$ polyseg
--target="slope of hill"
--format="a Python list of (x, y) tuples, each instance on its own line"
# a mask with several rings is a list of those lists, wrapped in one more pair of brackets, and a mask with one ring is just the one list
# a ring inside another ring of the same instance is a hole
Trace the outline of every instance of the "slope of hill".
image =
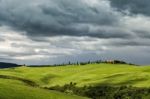
[(14, 67), (18, 67), (19, 65), (12, 63), (0, 62), (0, 68), (9, 68)]
[(149, 80), (150, 74), (150, 67), (148, 66), (137, 66), (129, 65), (103, 64), (88, 64), (90, 65), (78, 66), (72, 66), (52, 67), (26, 67), (12, 68), (0, 70), (0, 75), (9, 75), (17, 77), (29, 79), (35, 82), (41, 86), (46, 86), (63, 85), (67, 83), (74, 82), (76, 82), (78, 86), (90, 85), (99, 84), (104, 84), (123, 85), (132, 85), (138, 87), (150, 87), (150, 78)]
[(0, 99), (86, 99), (88, 98), (84, 98), (77, 96), (69, 95), (58, 92), (47, 90), (42, 89), (37, 87), (33, 87), (26, 85), (22, 82), (16, 80), (8, 79), (0, 79)]
[[(117, 64), (87, 64), (89, 65), (78, 66), (74, 65), (70, 66), (50, 67), (21, 67), (13, 68), (1, 69), (0, 72), (0, 99), (3, 97), (2, 99), (8, 99), (7, 94), (11, 94), (9, 96), (12, 98), (9, 99), (17, 99), (12, 97), (17, 97), (20, 99), (19, 97), (24, 96), (28, 98), (23, 98), (26, 99), (38, 99), (35, 97), (42, 97), (39, 99), (53, 99), (54, 96), (59, 98), (57, 99), (64, 99), (58, 97), (62, 97), (65, 95), (65, 99), (67, 99), (66, 96), (70, 99), (75, 99), (71, 97), (73, 96), (67, 96), (67, 95), (59, 93), (51, 91), (42, 89), (40, 88), (47, 87), (51, 87), (57, 85), (58, 85), (62, 86), (71, 82), (73, 82), (77, 83), (77, 86), (81, 87), (85, 85), (93, 85), (91, 86), (98, 85), (111, 85), (115, 86), (130, 85), (136, 87), (150, 87), (150, 67), (148, 66), (140, 66)], [(39, 88), (34, 88), (36, 87), (41, 87)], [(74, 98), (77, 99), (81, 99), (79, 98)], [(45, 98), (48, 97), (50, 98)]]

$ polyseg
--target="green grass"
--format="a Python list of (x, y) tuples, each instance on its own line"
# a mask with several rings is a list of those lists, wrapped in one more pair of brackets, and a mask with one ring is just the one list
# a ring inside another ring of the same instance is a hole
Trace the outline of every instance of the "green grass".
[(8, 79), (0, 79), (0, 99), (87, 99), (85, 98), (84, 98), (76, 96), (69, 95), (58, 92), (47, 90), (46, 90), (39, 88), (28, 86), (21, 82), (16, 80)]
[(30, 80), (35, 82), (41, 86), (46, 86), (63, 85), (67, 83), (74, 82), (75, 82), (79, 85), (78, 86), (88, 85), (87, 84), (91, 85), (96, 84), (104, 84), (123, 85), (132, 85), (138, 87), (150, 87), (150, 67), (148, 66), (141, 66), (125, 65), (99, 64), (89, 64), (91, 65), (77, 66), (72, 66), (52, 67), (22, 67), (11, 69), (6, 69), (0, 70), (0, 75), (8, 75), (23, 78)]
[[(148, 66), (140, 66), (126, 65), (106, 64), (88, 64), (90, 65), (76, 66), (71, 66), (51, 67), (24, 67), (5, 69), (1, 69), (0, 72), (0, 77), (3, 75), (8, 76), (8, 78), (1, 78), (0, 81), (0, 99), (3, 97), (3, 99), (7, 99), (7, 95), (11, 93), (15, 93), (9, 96), (13, 97), (10, 99), (17, 99), (17, 98), (12, 98), (18, 96), (18, 98), (18, 99), (20, 99), (19, 97), (24, 96), (25, 98), (23, 99), (32, 99), (32, 97), (35, 96), (33, 99), (63, 99), (64, 96), (67, 96), (65, 93), (65, 95), (60, 93), (56, 96), (57, 92), (49, 92), (49, 91), (38, 88), (33, 88), (32, 85), (28, 84), (28, 82), (24, 82), (24, 80), (30, 81), (34, 82), (35, 83), (41, 87), (49, 87), (57, 85), (62, 85), (67, 84), (71, 82), (76, 82), (77, 86), (92, 85), (97, 85), (104, 84), (117, 86), (124, 85), (131, 85), (137, 87), (150, 87), (150, 67)], [(70, 99), (74, 99), (73, 97), (68, 96), (68, 98), (64, 99), (68, 99), (71, 97)], [(9, 88), (13, 88), (10, 91)], [(61, 98), (55, 98), (57, 97), (63, 97)], [(76, 99), (81, 99), (79, 98), (75, 98)], [(16, 93), (13, 91), (17, 91)], [(25, 97), (28, 96), (27, 98)], [(50, 98), (45, 98), (48, 97)]]

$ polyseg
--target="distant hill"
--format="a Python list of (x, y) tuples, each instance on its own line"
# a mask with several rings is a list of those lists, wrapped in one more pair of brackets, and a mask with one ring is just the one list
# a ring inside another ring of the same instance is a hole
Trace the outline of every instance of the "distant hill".
[(18, 67), (20, 65), (12, 63), (0, 62), (0, 68), (9, 68), (14, 67)]

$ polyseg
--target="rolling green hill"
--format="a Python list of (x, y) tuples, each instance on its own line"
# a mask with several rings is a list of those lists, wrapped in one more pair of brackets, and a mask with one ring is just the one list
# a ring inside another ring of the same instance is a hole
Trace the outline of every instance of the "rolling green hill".
[(150, 67), (148, 66), (139, 66), (127, 65), (107, 64), (88, 64), (90, 65), (76, 66), (71, 66), (51, 67), (21, 67), (17, 68), (1, 69), (0, 71), (0, 75), (4, 75), (16, 77), (23, 78), (30, 80), (37, 83), (38, 85), (42, 86), (46, 86), (63, 85), (67, 83), (74, 82), (76, 82), (78, 86), (82, 86), (84, 85), (91, 84), (89, 85), (108, 83), (106, 84), (120, 85), (124, 85), (122, 84), (128, 85), (132, 85), (138, 87), (150, 87)]
[(86, 99), (88, 98), (83, 98), (78, 96), (68, 95), (63, 93), (47, 90), (42, 89), (37, 87), (32, 87), (25, 84), (24, 83), (17, 80), (7, 79), (0, 79), (0, 99)]
[(72, 65), (72, 66), (49, 67), (19, 67), (15, 68), (1, 69), (0, 72), (0, 99), (8, 99), (8, 96), (12, 98), (9, 99), (19, 99), (21, 98), (19, 97), (24, 97), (20, 99), (78, 99), (83, 98), (81, 97), (73, 96), (60, 93), (48, 90), (45, 90), (41, 88), (43, 87), (49, 87), (57, 85), (63, 86), (65, 84), (69, 84), (67, 83), (73, 82), (77, 83), (77, 86), (92, 85), (102, 85), (104, 84), (116, 86), (125, 85), (131, 85), (137, 87), (150, 87), (150, 67), (148, 66), (142, 66), (111, 64), (87, 64), (89, 65), (76, 66)]

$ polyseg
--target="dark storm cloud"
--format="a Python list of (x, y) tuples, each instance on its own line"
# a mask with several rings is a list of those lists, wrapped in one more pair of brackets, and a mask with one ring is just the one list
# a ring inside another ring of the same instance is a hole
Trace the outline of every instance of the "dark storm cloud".
[[(100, 26), (98, 27), (105, 26), (117, 26), (121, 15), (117, 14), (117, 12), (114, 13), (112, 9), (107, 6), (102, 6), (104, 5), (100, 3), (103, 1), (98, 1), (100, 5), (95, 6), (91, 6), (82, 0), (83, 1), (79, 0), (74, 1), (70, 0), (42, 0), (44, 1), (36, 0), (27, 0), (23, 2), (16, 0), (10, 1), (12, 0), (1, 0), (0, 3), (0, 23), (4, 25), (7, 25), (19, 30), (25, 31), (30, 36), (57, 36), (61, 35), (80, 36), (89, 36), (103, 38), (125, 38), (131, 35), (124, 33), (108, 33), (104, 30), (105, 31), (90, 31), (90, 26)], [(104, 1), (103, 2), (107, 4), (108, 2)]]
[(137, 30), (135, 31), (139, 37), (147, 39), (150, 39), (150, 31), (142, 30)]
[(126, 10), (130, 11), (132, 15), (133, 14), (143, 14), (149, 16), (150, 16), (150, 0), (109, 0), (111, 1), (111, 5), (114, 7), (115, 7), (120, 11), (124, 12)]
[(150, 1), (148, 0), (23, 0), (0, 0), (0, 60), (5, 59), (3, 60), (12, 59), (18, 63), (39, 64), (44, 64), (73, 61), (73, 60), (78, 61), (90, 60), (90, 58), (98, 59), (98, 57), (102, 55), (108, 59), (111, 57), (113, 58), (130, 60), (129, 58), (133, 56), (135, 62), (139, 55), (142, 63), (143, 63), (145, 59), (148, 63), (150, 57), (149, 53), (150, 41), (150, 28), (149, 30), (150, 22)]
[(107, 44), (106, 45), (111, 46), (115, 47), (113, 46), (118, 47), (126, 47), (128, 46), (133, 47), (144, 47), (145, 46), (150, 47), (150, 42), (149, 44), (150, 40), (145, 40), (139, 41), (138, 39), (136, 40), (114, 40)]

